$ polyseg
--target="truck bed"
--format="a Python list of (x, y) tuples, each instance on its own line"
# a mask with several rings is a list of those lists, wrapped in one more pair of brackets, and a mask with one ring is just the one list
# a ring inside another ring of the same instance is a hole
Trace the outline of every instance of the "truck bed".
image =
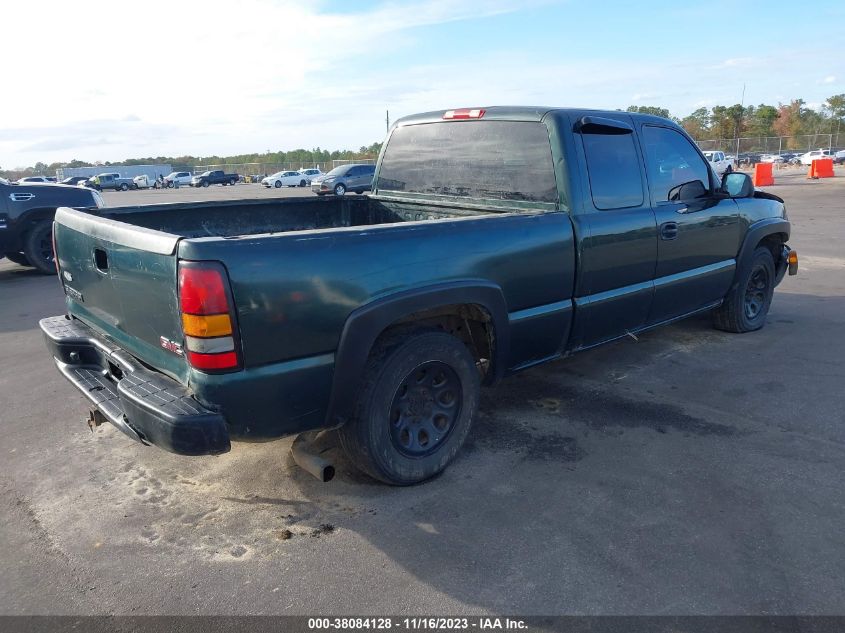
[(315, 198), (293, 198), (274, 200), (242, 200), (155, 205), (109, 208), (102, 209), (101, 217), (185, 238), (219, 237), (232, 238), (254, 235), (372, 225), (482, 215), (491, 211), (444, 207), (432, 210), (430, 203), (423, 207), (412, 202), (382, 201), (367, 196)]

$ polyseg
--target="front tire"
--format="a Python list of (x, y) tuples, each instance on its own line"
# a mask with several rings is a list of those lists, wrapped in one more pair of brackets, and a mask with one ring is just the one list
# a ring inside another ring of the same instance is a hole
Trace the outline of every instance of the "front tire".
[(346, 192), (346, 188), (344, 184), (340, 183), (334, 187), (334, 194), (337, 196), (344, 196)]
[(751, 264), (728, 294), (723, 303), (714, 313), (714, 325), (717, 329), (737, 333), (743, 333), (757, 330), (763, 327), (773, 297), (775, 274), (774, 259), (769, 249), (760, 245), (753, 253)]
[(32, 228), (26, 235), (24, 239), (24, 248), (23, 252), (33, 267), (43, 274), (56, 274), (52, 244), (52, 221), (41, 221)]
[(479, 402), (480, 392), (480, 377), (473, 357), (464, 343), (452, 335), (438, 331), (410, 331), (404, 330), (377, 343), (368, 360), (353, 418), (337, 431), (341, 445), (348, 458), (361, 470), (376, 479), (392, 485), (412, 485), (426, 480), (442, 472), (455, 457), (466, 439)]
[(281, 188), (282, 186), (282, 185), (281, 181), (276, 180), (274, 186), (276, 188)]
[(306, 182), (304, 179), (300, 181), (299, 186), (300, 187), (304, 187), (306, 186)]
[(205, 188), (209, 187), (209, 184), (211, 184), (207, 181), (203, 181), (202, 186)]

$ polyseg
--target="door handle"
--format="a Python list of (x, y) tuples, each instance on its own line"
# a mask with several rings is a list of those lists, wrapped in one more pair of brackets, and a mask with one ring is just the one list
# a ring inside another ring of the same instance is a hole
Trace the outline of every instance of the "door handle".
[(660, 236), (662, 240), (675, 240), (678, 236), (678, 226), (677, 222), (667, 222), (660, 225)]
[(27, 201), (32, 200), (35, 196), (35, 194), (29, 193), (12, 193), (8, 196), (12, 201), (19, 202)]

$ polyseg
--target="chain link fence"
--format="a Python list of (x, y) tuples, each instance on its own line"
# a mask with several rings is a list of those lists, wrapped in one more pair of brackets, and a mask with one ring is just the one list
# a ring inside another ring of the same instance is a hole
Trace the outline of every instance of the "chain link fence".
[(703, 151), (722, 151), (727, 154), (734, 155), (749, 153), (774, 154), (778, 155), (786, 153), (804, 153), (816, 149), (824, 149), (837, 150), (845, 148), (845, 131), (838, 134), (817, 134), (794, 136), (770, 137), (745, 137), (730, 139), (696, 140), (696, 142)]
[(264, 177), (280, 171), (297, 171), (301, 169), (319, 168), (324, 173), (338, 166), (348, 164), (373, 164), (377, 161), (372, 158), (359, 158), (361, 159), (335, 160), (305, 164), (297, 162), (277, 163), (251, 163), (229, 164), (215, 164), (174, 166), (175, 171), (188, 171), (194, 174), (199, 174), (211, 170), (221, 170), (227, 173), (236, 173), (243, 176), (259, 176)]

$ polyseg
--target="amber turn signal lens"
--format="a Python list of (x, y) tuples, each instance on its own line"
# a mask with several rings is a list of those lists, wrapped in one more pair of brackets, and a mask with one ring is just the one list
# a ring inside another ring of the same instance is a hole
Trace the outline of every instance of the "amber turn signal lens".
[(183, 314), (182, 319), (183, 331), (185, 335), (197, 337), (214, 337), (232, 335), (232, 327), (230, 318), (228, 314), (206, 315)]
[(787, 260), (789, 264), (797, 264), (798, 262), (798, 255), (796, 251), (790, 251), (789, 255), (788, 256), (788, 260)]

